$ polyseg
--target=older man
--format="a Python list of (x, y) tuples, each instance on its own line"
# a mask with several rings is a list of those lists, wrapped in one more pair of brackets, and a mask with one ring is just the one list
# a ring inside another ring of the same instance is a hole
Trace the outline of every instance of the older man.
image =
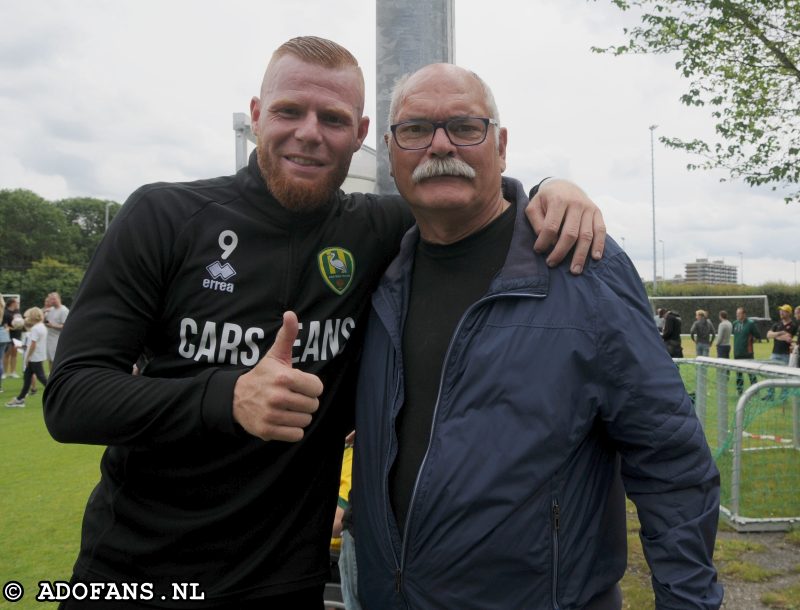
[[(74, 581), (139, 584), (139, 588), (112, 605), (123, 609), (127, 603), (169, 607), (181, 603), (172, 583), (192, 583), (193, 607), (258, 608), (321, 608), (323, 586), (329, 572), (329, 544), (344, 436), (352, 428), (351, 367), (370, 292), (395, 252), (412, 216), (399, 198), (345, 194), (338, 190), (347, 173), (351, 156), (362, 145), (370, 121), (363, 116), (364, 80), (355, 58), (338, 44), (311, 36), (285, 42), (271, 57), (258, 97), (251, 99), (251, 119), (259, 142), (247, 168), (232, 176), (179, 184), (152, 184), (136, 190), (112, 223), (75, 299), (46, 396), (45, 415), (50, 432), (60, 441), (109, 445), (101, 464), (102, 477), (88, 503)], [(130, 375), (132, 365), (144, 352), (152, 356), (140, 376)], [(576, 233), (584, 206), (578, 206), (570, 232)], [(68, 600), (70, 608), (93, 603)], [(114, 599), (107, 587), (99, 599)]]
[(719, 475), (679, 374), (660, 344), (638, 273), (618, 245), (609, 242), (604, 261), (590, 264), (581, 278), (572, 278), (563, 266), (550, 270), (532, 248), (534, 236), (522, 213), (528, 199), (518, 181), (501, 177), (506, 161), (507, 131), (501, 125), (490, 90), (475, 74), (452, 65), (436, 64), (421, 69), (397, 85), (391, 102), (391, 132), (386, 136), (396, 185), (417, 219), (373, 296), (357, 392), (354, 506), (360, 596), (364, 607), (385, 610), (552, 608), (613, 609), (622, 607), (618, 585), (626, 566), (625, 490), (637, 506), (658, 608), (718, 608), (723, 596), (711, 561), (718, 516)]
[(49, 363), (51, 373), (60, 336), (66, 322), (70, 310), (62, 304), (61, 298), (59, 292), (52, 292), (47, 296), (44, 323), (47, 330), (47, 359)]

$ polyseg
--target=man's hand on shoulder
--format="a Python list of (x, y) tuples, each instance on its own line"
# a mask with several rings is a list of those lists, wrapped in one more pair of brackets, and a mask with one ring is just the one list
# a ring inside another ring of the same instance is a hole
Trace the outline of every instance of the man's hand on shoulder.
[(570, 265), (570, 271), (575, 274), (580, 274), (583, 270), (589, 251), (595, 260), (602, 258), (606, 234), (606, 230), (601, 211), (578, 186), (571, 182), (560, 179), (548, 179), (541, 183), (526, 212), (538, 237), (533, 248), (541, 254), (552, 248), (547, 258), (548, 265), (557, 266), (574, 246), (574, 251)]
[(320, 379), (315, 375), (292, 368), (292, 347), (299, 330), (297, 316), (292, 312), (285, 312), (283, 322), (269, 351), (253, 369), (239, 378), (234, 388), (233, 417), (245, 431), (264, 440), (278, 440), (292, 442), (300, 441), (304, 435), (304, 429), (312, 422), (312, 415), (319, 407), (319, 397), (324, 389)]

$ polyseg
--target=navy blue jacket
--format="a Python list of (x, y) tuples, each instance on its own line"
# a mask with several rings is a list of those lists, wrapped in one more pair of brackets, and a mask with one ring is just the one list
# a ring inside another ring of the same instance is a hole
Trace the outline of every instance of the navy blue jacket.
[(641, 535), (659, 609), (719, 608), (723, 595), (711, 560), (718, 518), (719, 475), (683, 384), (656, 331), (641, 281), (631, 262), (611, 239), (602, 261), (590, 263), (580, 277), (571, 276), (566, 264), (551, 270), (533, 250), (534, 236), (523, 213), (527, 198), (519, 182), (505, 179), (506, 196), (517, 205), (517, 217), (508, 257), (483, 298), (467, 309), (456, 328), (444, 362), (429, 445), (414, 488), (404, 538), (400, 536), (388, 496), (388, 475), (397, 451), (395, 421), (404, 401), (402, 335), (418, 228), (411, 229), (373, 297), (358, 387), (353, 493), (360, 594), (366, 609), (577, 609), (621, 580), (626, 566), (625, 491), (636, 504), (642, 528)]

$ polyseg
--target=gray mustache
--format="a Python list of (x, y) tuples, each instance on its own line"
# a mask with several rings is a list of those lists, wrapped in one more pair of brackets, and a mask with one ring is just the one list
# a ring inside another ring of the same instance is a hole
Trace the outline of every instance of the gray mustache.
[(426, 160), (423, 164), (418, 166), (412, 173), (412, 182), (416, 184), (423, 180), (441, 176), (451, 176), (464, 177), (472, 180), (476, 175), (475, 170), (464, 161), (451, 157), (444, 158), (434, 158)]

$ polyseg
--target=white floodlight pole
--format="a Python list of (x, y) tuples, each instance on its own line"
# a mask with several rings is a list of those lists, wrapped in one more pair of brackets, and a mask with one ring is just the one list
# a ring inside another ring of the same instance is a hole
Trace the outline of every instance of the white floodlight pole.
[(651, 190), (652, 212), (653, 251), (653, 295), (656, 295), (657, 291), (657, 274), (656, 235), (655, 201), (654, 163), (654, 130), (659, 126), (655, 125), (651, 125), (649, 128), (650, 132), (651, 146)]

